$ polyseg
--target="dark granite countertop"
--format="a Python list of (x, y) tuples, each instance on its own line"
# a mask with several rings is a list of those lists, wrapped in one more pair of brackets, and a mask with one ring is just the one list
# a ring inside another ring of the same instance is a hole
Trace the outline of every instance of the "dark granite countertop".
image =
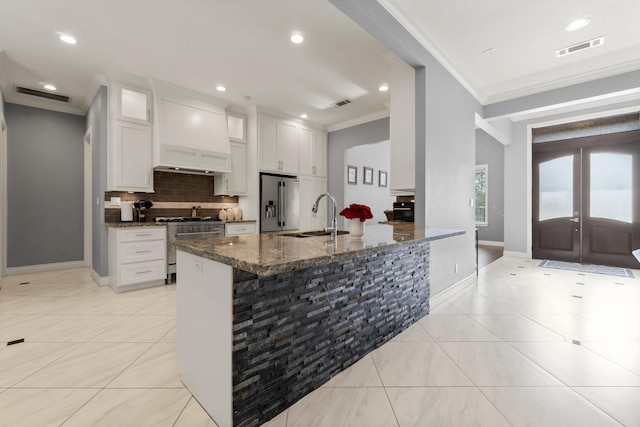
[(131, 221), (129, 222), (106, 222), (105, 225), (106, 227), (115, 228), (133, 228), (135, 227), (166, 226), (167, 223), (153, 222), (135, 222)]
[(220, 262), (245, 271), (265, 276), (329, 263), (352, 258), (366, 254), (385, 251), (396, 246), (419, 241), (431, 241), (464, 234), (464, 230), (432, 229), (411, 229), (403, 226), (401, 231), (390, 225), (373, 224), (367, 226), (363, 240), (351, 239), (348, 234), (339, 235), (335, 244), (331, 245), (330, 239), (326, 236), (308, 237), (302, 238), (287, 236), (283, 233), (249, 235), (192, 240), (183, 240), (170, 243), (177, 249), (194, 255)]

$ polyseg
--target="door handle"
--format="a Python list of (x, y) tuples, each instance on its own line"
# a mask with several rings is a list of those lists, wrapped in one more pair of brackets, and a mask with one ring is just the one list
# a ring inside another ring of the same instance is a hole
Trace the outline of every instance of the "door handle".
[(573, 222), (578, 223), (580, 222), (580, 218), (578, 217), (574, 217), (576, 218), (569, 218), (569, 220)]

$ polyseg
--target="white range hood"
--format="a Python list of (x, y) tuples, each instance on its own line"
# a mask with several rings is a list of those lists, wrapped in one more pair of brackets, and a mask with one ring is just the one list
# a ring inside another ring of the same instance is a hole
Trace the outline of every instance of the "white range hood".
[(154, 126), (154, 148), (153, 163), (154, 169), (173, 172), (210, 174), (231, 173), (231, 154), (225, 109), (228, 103), (220, 99), (165, 83), (152, 80), (155, 107)]

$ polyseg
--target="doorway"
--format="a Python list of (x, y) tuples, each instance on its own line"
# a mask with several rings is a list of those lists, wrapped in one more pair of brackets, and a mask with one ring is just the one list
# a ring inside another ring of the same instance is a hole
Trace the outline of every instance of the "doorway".
[(533, 258), (548, 259), (580, 263), (639, 268), (640, 264), (631, 254), (632, 250), (640, 248), (640, 131), (601, 135), (533, 145), (533, 210), (532, 214), (533, 248)]

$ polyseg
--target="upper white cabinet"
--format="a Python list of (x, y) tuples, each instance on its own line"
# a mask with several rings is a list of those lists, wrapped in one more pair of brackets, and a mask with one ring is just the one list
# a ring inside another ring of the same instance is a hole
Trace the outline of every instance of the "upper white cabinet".
[(117, 119), (136, 122), (143, 124), (151, 124), (151, 115), (152, 96), (150, 91), (146, 91), (127, 86), (119, 85), (115, 85), (114, 90), (115, 90), (117, 110)]
[(130, 85), (121, 84), (116, 82), (109, 85), (109, 112), (108, 173), (108, 191), (117, 191), (153, 192), (152, 141), (151, 113), (152, 96), (150, 91)]
[(394, 55), (387, 58), (391, 66), (390, 82), (393, 88), (391, 93), (390, 142), (391, 146), (390, 155), (390, 189), (392, 195), (414, 195), (415, 189), (415, 70)]
[(259, 136), (259, 169), (265, 171), (290, 174), (298, 174), (298, 124), (293, 122), (277, 119), (260, 114), (259, 119), (258, 128)]
[(230, 142), (231, 152), (232, 172), (214, 177), (214, 195), (230, 195), (235, 196), (247, 194), (247, 163), (246, 159), (247, 153), (247, 149), (246, 144), (235, 142)]
[(299, 138), (299, 174), (304, 175), (310, 175), (326, 177), (326, 161), (327, 139), (325, 132), (300, 127)]
[(227, 113), (227, 120), (229, 137), (230, 141), (233, 141), (242, 143), (246, 143), (246, 134), (245, 117), (231, 113)]
[(154, 137), (154, 156), (153, 163), (154, 167), (167, 168), (181, 168), (203, 171), (231, 173), (231, 153), (227, 120), (224, 102), (209, 96), (163, 83), (154, 81), (154, 87), (157, 119)]

